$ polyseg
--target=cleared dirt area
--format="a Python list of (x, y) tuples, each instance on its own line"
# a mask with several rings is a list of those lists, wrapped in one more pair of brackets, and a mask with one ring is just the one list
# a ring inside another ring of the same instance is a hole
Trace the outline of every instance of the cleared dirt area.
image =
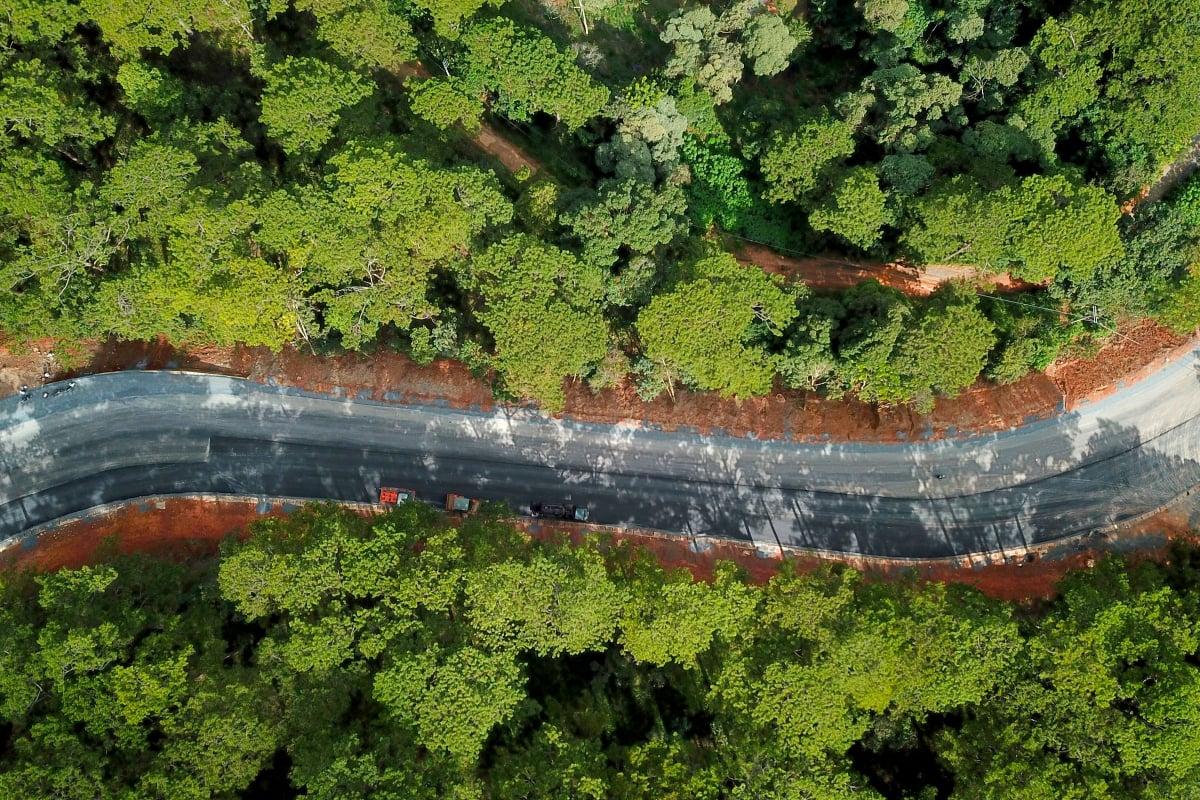
[(1082, 402), (1092, 402), (1135, 382), (1187, 353), (1195, 344), (1193, 338), (1179, 335), (1152, 321), (1144, 320), (1125, 327), (1119, 336), (1111, 337), (1094, 358), (1065, 358), (1051, 365), (1046, 374), (1055, 384), (1063, 395), (1065, 408), (1072, 409)]
[(532, 171), (537, 171), (540, 167), (539, 163), (524, 151), (500, 135), (491, 127), (484, 124), (473, 140), (480, 149), (496, 158), (511, 172), (515, 173), (523, 168), (527, 168)]

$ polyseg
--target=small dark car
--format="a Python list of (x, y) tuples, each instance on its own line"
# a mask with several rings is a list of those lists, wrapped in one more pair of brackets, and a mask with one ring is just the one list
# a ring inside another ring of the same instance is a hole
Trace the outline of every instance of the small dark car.
[(535, 502), (531, 504), (531, 516), (562, 519), (576, 521), (587, 521), (589, 517), (589, 510), (584, 506), (569, 505), (554, 503)]

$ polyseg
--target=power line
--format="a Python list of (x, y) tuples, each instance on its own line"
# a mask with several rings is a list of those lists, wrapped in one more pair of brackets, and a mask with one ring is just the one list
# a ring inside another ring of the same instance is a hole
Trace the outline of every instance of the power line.
[(1144, 347), (1141, 343), (1100, 321), (1099, 314), (1099, 307), (1093, 304), (1090, 310), (1087, 320), (1098, 326), (1107, 330), (1131, 342), (1138, 347)]
[[(1064, 327), (1075, 322), (1089, 322), (1114, 334), (1132, 343), (1138, 347), (1145, 347), (1142, 343), (1125, 334), (1101, 321), (1100, 316), (1100, 307), (1094, 303), (1086, 313), (1076, 317), (1070, 317), (1059, 325)], [(1056, 309), (1012, 300), (991, 295), (981, 292), (976, 292), (979, 296), (1002, 302), (1057, 314), (1062, 313)]]
[(1002, 302), (1057, 314), (1062, 313), (1054, 308), (1025, 303), (1009, 299), (991, 295), (977, 290), (976, 294), (979, 296)]

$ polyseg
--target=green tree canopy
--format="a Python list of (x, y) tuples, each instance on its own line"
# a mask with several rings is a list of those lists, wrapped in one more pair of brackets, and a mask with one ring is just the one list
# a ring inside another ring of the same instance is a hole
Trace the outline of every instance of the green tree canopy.
[(311, 157), (332, 138), (341, 112), (371, 94), (371, 87), (358, 76), (319, 59), (290, 56), (268, 68), (264, 77), (261, 120), (267, 131), (289, 155)]
[(767, 200), (777, 203), (799, 200), (815, 190), (822, 175), (853, 153), (855, 148), (853, 126), (826, 113), (804, 124), (796, 131), (786, 135), (776, 131), (760, 158), (760, 168), (769, 188), (763, 194)]
[(985, 193), (968, 178), (958, 178), (936, 187), (912, 205), (920, 223), (908, 233), (904, 241), (921, 260), (934, 263), (958, 261), (997, 270), (1007, 270), (1022, 279), (1037, 283), (1059, 276), (1076, 281), (1086, 280), (1097, 268), (1122, 256), (1123, 247), (1116, 225), (1120, 212), (1112, 198), (1104, 190), (1062, 176), (1031, 176), (1019, 182)]
[(473, 135), (480, 130), (480, 118), (484, 109), (483, 101), (472, 92), (461, 78), (451, 77), (445, 80), (433, 78), (420, 80), (411, 79), (405, 84), (409, 91), (409, 100), (413, 113), (441, 129), (445, 130), (457, 124)]
[(598, 85), (549, 39), (537, 31), (518, 27), (506, 19), (501, 18), (475, 24), (461, 38), (466, 50), (462, 63), (463, 77), (472, 91), (487, 91), (496, 110), (515, 120), (527, 121), (538, 111), (549, 114), (570, 129), (578, 128), (598, 113), (608, 100), (608, 90)]
[(809, 215), (809, 222), (815, 229), (829, 231), (838, 235), (851, 244), (862, 249), (869, 249), (878, 243), (884, 226), (892, 223), (894, 216), (888, 205), (888, 199), (873, 171), (867, 168), (854, 168), (846, 173), (837, 184), (831, 196), (817, 205)]
[(727, 396), (746, 397), (768, 393), (774, 374), (772, 361), (764, 350), (752, 342), (754, 322), (762, 323), (777, 334), (796, 316), (795, 304), (776, 282), (754, 267), (741, 267), (729, 254), (706, 258), (689, 267), (671, 291), (656, 296), (638, 316), (637, 329), (646, 356), (667, 372), (701, 389), (716, 390)]
[(427, 295), (433, 268), (461, 260), (483, 231), (511, 220), (512, 208), (493, 177), (468, 168), (442, 169), (404, 155), (392, 143), (354, 142), (329, 159), (325, 185), (308, 188), (297, 194), (274, 192), (260, 207), (258, 242), (285, 260), (305, 285), (315, 288), (314, 299), (324, 305), (326, 329), (338, 332), (346, 346), (358, 346), (374, 337), (382, 325), (394, 324), (404, 328), (414, 321), (435, 317), (436, 309)]
[(1189, 56), (1190, 46), (1200, 34), (1200, 7), (1192, 0), (1180, 5), (1148, 0), (1125, 2), (1091, 1), (1074, 3), (1065, 15), (1047, 20), (1036, 36), (1032, 47), (1039, 72), (1035, 90), (1014, 114), (1050, 155), (1054, 134), (1075, 123), (1080, 112), (1090, 108), (1085, 127), (1088, 137), (1099, 147), (1115, 171), (1115, 183), (1126, 191), (1155, 178), (1160, 165), (1179, 154), (1200, 128), (1200, 106), (1193, 101), (1200, 91), (1200, 66)]
[(659, 188), (633, 180), (614, 180), (603, 181), (595, 194), (580, 202), (562, 216), (561, 220), (584, 245), (583, 256), (585, 260), (607, 267), (615, 264), (622, 248), (634, 254), (650, 253), (658, 246), (668, 244), (687, 228), (686, 201), (682, 189), (676, 184), (667, 184)]
[(495, 244), (471, 260), (470, 284), (478, 289), (485, 304), (476, 314), (495, 340), (496, 361), (511, 392), (538, 400), (549, 412), (560, 411), (565, 400), (561, 382), (568, 376), (585, 376), (608, 352), (608, 326), (600, 312), (598, 301), (603, 292), (603, 275), (597, 267), (523, 233)]
[(409, 23), (393, 11), (388, 4), (379, 0), (299, 0), (295, 3), (296, 9), (311, 11), (317, 19), (317, 34), (336, 53), (355, 65), (367, 69), (395, 69), (416, 55), (417, 43)]
[(928, 407), (932, 395), (955, 396), (979, 377), (996, 342), (995, 326), (980, 310), (977, 297), (970, 287), (951, 287), (939, 291), (923, 311), (916, 325), (898, 342), (897, 367), (911, 387), (914, 395)]
[(616, 798), (865, 797), (1164, 800), (1188, 796), (1200, 780), (1200, 681), (1196, 550), (1177, 547), (1166, 564), (1105, 561), (1067, 576), (1058, 595), (1033, 606), (988, 600), (973, 587), (864, 576), (839, 564), (801, 572), (791, 559), (767, 582), (751, 583), (731, 564), (717, 562), (707, 580), (656, 565), (649, 555), (606, 540), (535, 542), (489, 511), (453, 519), (415, 501), (372, 517), (324, 505), (254, 522), (247, 538), (225, 542), (220, 556), (189, 563), (112, 554), (85, 568), (0, 576), (0, 714), (7, 745), (0, 754), (0, 791), (6, 796), (203, 798), (252, 794), (268, 781), (286, 781), (297, 793), (329, 800), (550, 797)]

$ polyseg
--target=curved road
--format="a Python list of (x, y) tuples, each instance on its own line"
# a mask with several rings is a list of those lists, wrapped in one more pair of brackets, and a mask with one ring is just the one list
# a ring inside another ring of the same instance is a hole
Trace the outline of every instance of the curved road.
[(534, 500), (568, 500), (590, 506), (594, 522), (745, 540), (766, 548), (785, 545), (890, 557), (935, 557), (1017, 548), (1105, 527), (1163, 505), (1200, 482), (1200, 355), (1199, 349), (1132, 387), (1068, 414), (1006, 432), (960, 440), (893, 445), (813, 445), (658, 432), (637, 427), (597, 425), (547, 419), (531, 413), (485, 413), (344, 399), (212, 375), (141, 372), (112, 373), (79, 379), (74, 390), (46, 398), (0, 400), (0, 547), (31, 527), (95, 505), (146, 495), (207, 492), (373, 501), (380, 484), (410, 487), (427, 499), (454, 490), (521, 508)]

